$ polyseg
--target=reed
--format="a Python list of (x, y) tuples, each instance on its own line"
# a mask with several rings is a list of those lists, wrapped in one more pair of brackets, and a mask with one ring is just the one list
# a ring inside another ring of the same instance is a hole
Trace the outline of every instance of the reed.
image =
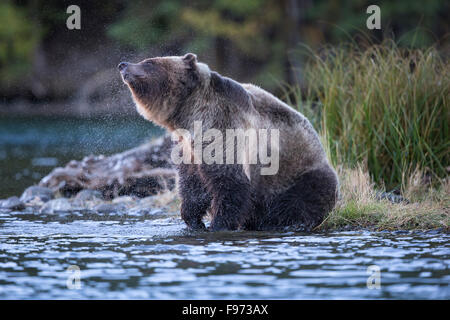
[(448, 175), (450, 155), (450, 138), (449, 134), (450, 114), (450, 63), (440, 56), (435, 47), (426, 50), (398, 48), (394, 42), (386, 42), (380, 45), (373, 45), (363, 49), (354, 45), (343, 45), (339, 47), (329, 47), (316, 52), (309, 50), (306, 66), (303, 71), (304, 88), (294, 87), (286, 88), (286, 100), (310, 119), (320, 134), (328, 155), (335, 166), (343, 164), (352, 169), (362, 162), (367, 169), (371, 178), (377, 185), (382, 185), (390, 189), (404, 189), (408, 179), (419, 169), (425, 179), (432, 183), (437, 183)]

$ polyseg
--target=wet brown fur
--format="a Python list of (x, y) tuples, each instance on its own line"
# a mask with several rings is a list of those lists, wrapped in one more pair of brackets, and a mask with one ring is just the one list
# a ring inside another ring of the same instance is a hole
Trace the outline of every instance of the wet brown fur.
[(225, 129), (279, 129), (280, 135), (279, 154), (280, 158), (278, 174), (272, 175), (260, 175), (261, 164), (244, 165), (240, 164), (217, 164), (207, 165), (183, 164), (179, 166), (180, 192), (182, 199), (181, 215), (189, 227), (196, 229), (204, 229), (202, 219), (208, 211), (212, 217), (210, 229), (214, 230), (257, 229), (274, 229), (292, 226), (306, 230), (310, 230), (321, 222), (335, 204), (338, 191), (338, 182), (336, 174), (328, 162), (316, 131), (305, 117), (263, 89), (250, 84), (242, 84), (209, 70), (208, 66), (198, 62), (195, 54), (188, 54), (182, 57), (159, 57), (145, 60), (137, 64), (130, 64), (123, 76), (131, 91), (139, 112), (147, 119), (172, 131), (179, 129), (188, 129), (192, 134), (194, 121), (202, 121), (203, 131), (212, 128), (220, 130), (225, 138)]

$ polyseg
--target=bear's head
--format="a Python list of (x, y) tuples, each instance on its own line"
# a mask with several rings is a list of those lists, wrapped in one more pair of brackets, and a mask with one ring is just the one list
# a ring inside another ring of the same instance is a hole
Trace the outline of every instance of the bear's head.
[(180, 112), (180, 108), (185, 104), (187, 100), (207, 86), (210, 75), (210, 71), (207, 65), (197, 62), (197, 58), (195, 54), (189, 53), (183, 56), (178, 56), (158, 57), (147, 59), (135, 64), (127, 62), (121, 62), (118, 66), (120, 73), (125, 84), (127, 84), (131, 92), (139, 113), (146, 119), (173, 130), (174, 125), (170, 119), (177, 116)]

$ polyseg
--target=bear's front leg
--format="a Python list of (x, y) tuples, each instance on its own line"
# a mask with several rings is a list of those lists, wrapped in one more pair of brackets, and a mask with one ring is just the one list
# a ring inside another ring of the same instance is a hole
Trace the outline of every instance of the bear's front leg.
[(179, 176), (180, 178), (179, 183), (180, 195), (182, 199), (181, 210), (181, 216), (189, 228), (196, 230), (205, 230), (206, 228), (202, 221), (202, 218), (211, 204), (211, 198), (204, 184), (200, 179), (197, 165), (189, 165), (183, 164), (179, 166)]
[(235, 230), (242, 226), (252, 213), (251, 186), (249, 179), (245, 174), (242, 165), (235, 164), (211, 165), (203, 164), (200, 168), (200, 173), (202, 180), (206, 182), (206, 187), (212, 197), (211, 213), (212, 217), (210, 228), (212, 231), (227, 230)]

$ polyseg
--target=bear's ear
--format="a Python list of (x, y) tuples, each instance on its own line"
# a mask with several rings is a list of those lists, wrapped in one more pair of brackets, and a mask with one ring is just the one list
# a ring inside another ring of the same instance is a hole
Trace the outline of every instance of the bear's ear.
[(195, 54), (191, 53), (188, 53), (184, 55), (182, 59), (190, 68), (194, 68), (196, 63), (197, 63), (197, 56)]

